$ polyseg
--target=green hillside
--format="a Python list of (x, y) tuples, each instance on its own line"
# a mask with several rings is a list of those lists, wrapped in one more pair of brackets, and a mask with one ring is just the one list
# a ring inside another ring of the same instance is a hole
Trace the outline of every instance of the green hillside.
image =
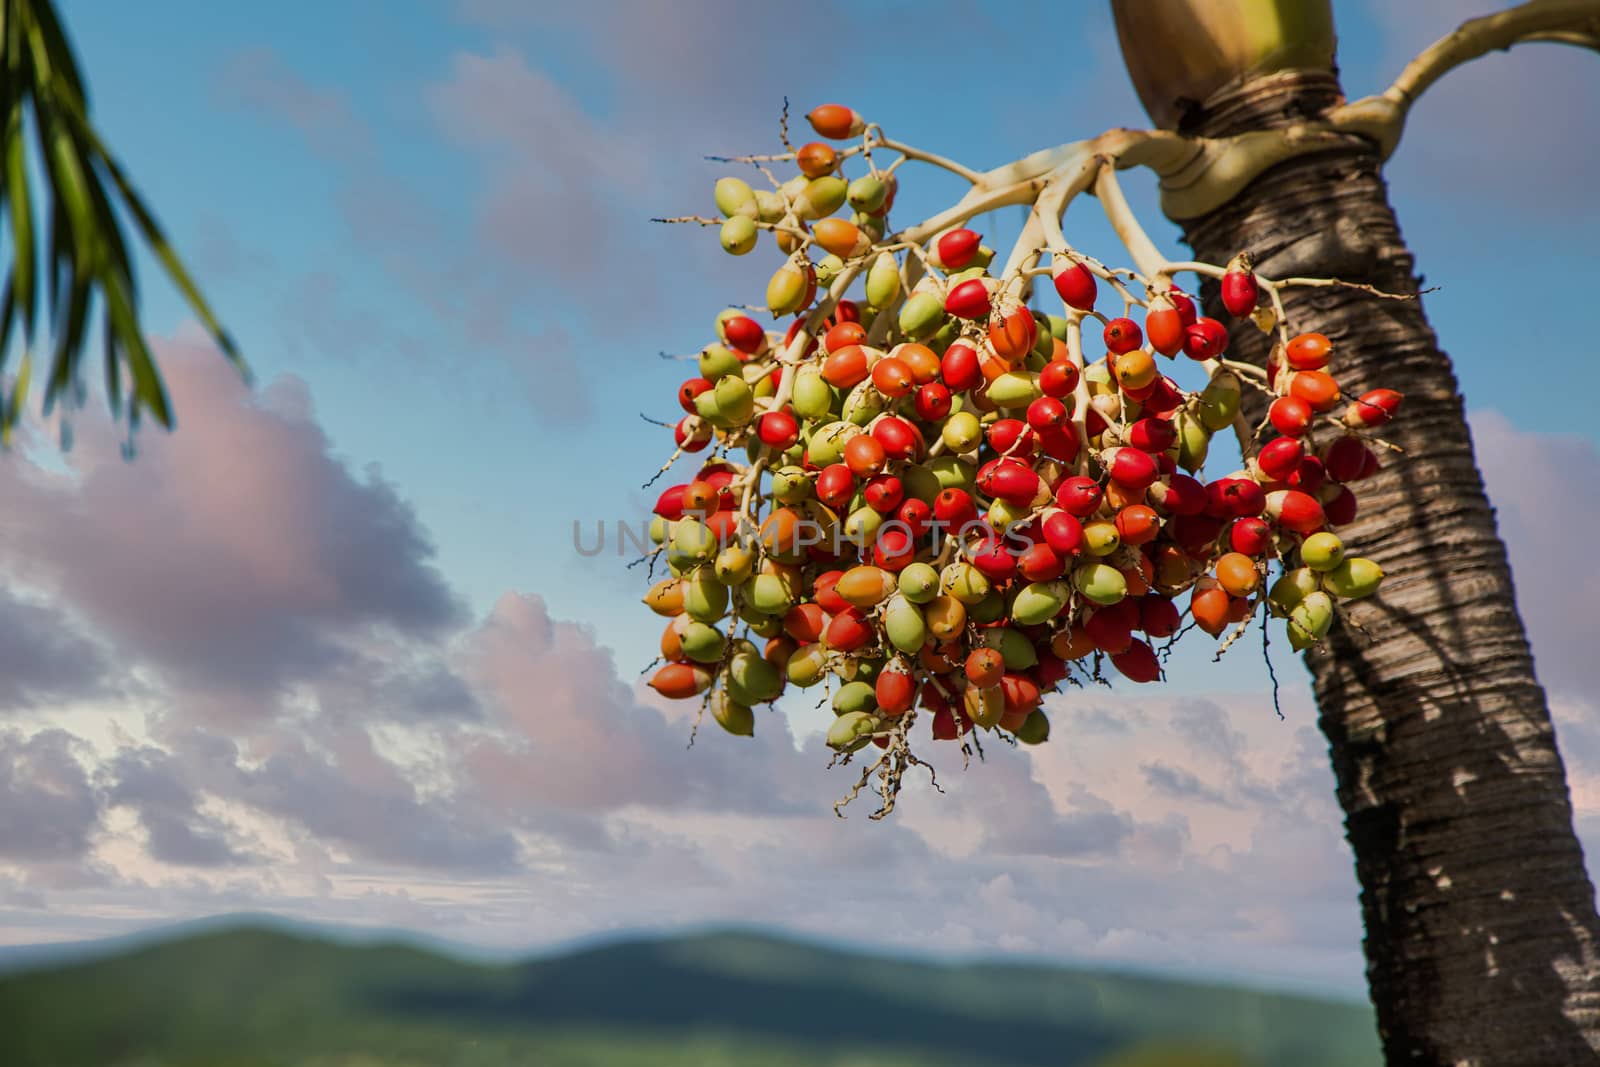
[(1144, 977), (1024, 965), (944, 965), (854, 954), (745, 933), (630, 941), (512, 965), (471, 964), (409, 946), (339, 944), (273, 929), (251, 927), (197, 934), (96, 960), (0, 977), (0, 1061), (11, 1067), (482, 1067), (535, 1064), (541, 1067), (747, 1067), (958, 1067), (1366, 1067), (1380, 1062), (1369, 1009), (1359, 1005)]

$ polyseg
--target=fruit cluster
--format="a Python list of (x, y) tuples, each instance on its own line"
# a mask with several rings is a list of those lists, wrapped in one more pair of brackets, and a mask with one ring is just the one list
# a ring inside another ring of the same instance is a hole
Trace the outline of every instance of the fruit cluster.
[[(1357, 505), (1352, 489), (1380, 463), (1362, 433), (1394, 415), (1400, 395), (1380, 389), (1348, 401), (1329, 372), (1334, 346), (1319, 333), (1290, 336), (1244, 256), (1216, 271), (1229, 315), (1280, 335), (1266, 370), (1224, 361), (1230, 332), (1166, 279), (1146, 279), (1056, 247), (1050, 268), (990, 270), (995, 254), (963, 223), (928, 234), (887, 231), (897, 175), (876, 170), (848, 182), (839, 172), (852, 153), (816, 141), (789, 154), (802, 173), (768, 193), (727, 177), (715, 189), (724, 249), (742, 256), (768, 231), (787, 257), (766, 288), (772, 331), (741, 308), (724, 311), (678, 398), (685, 414), (673, 427), (679, 453), (713, 452), (693, 479), (661, 492), (650, 529), (671, 571), (644, 599), (667, 623), (652, 687), (670, 698), (700, 698), (729, 732), (752, 733), (752, 706), (837, 677), (828, 743), (838, 751), (901, 746), (918, 708), (929, 711), (934, 739), (958, 739), (976, 727), (1038, 744), (1050, 733), (1040, 698), (1078, 675), (1098, 678), (1102, 660), (1136, 683), (1160, 678), (1163, 658), (1155, 644), (1176, 639), (1186, 619), (1217, 639), (1263, 610), (1282, 618), (1296, 650), (1320, 641), (1334, 622), (1336, 600), (1372, 594), (1383, 574), (1373, 561), (1348, 557), (1334, 529), (1352, 521)], [(808, 115), (820, 135), (872, 144), (872, 130), (854, 112), (830, 104)], [(1207, 481), (1201, 474), (1213, 433), (1236, 429), (1247, 459), (1242, 469)], [(1031, 278), (1049, 274), (1064, 314), (1043, 315), (1026, 304)], [(1209, 372), (1203, 388), (1187, 392), (1162, 368), (1182, 354)], [(1245, 387), (1271, 394), (1268, 418), (1253, 431), (1239, 413)], [(1083, 353), (1085, 325), (1099, 326), (1105, 354), (1090, 361)], [(1102, 282), (1121, 295), (1122, 315), (1101, 315)], [(1119, 276), (1145, 281), (1142, 299), (1122, 286)]]

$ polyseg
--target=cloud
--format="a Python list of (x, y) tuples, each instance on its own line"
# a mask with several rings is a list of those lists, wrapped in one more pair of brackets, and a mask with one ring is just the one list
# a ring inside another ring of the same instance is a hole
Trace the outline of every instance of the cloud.
[(1493, 410), (1472, 412), (1469, 417), (1476, 456), (1503, 540), (1507, 543), (1519, 608), (1534, 648), (1537, 675), (1549, 690), (1592, 700), (1596, 682), (1592, 646), (1600, 604), (1600, 572), (1593, 564), (1592, 532), (1600, 529), (1600, 503), (1587, 488), (1600, 476), (1600, 451), (1591, 439), (1575, 435), (1554, 435), (1521, 430)]
[(146, 847), (153, 860), (177, 866), (216, 867), (254, 863), (255, 857), (238, 850), (228, 841), (227, 828), (198, 810), (198, 799), (189, 786), (185, 769), (172, 755), (151, 746), (127, 747), (105, 765), (101, 773), (107, 783), (105, 799), (108, 806), (130, 806), (136, 811), (148, 838)]
[(295, 127), (319, 154), (329, 158), (343, 159), (370, 153), (373, 146), (371, 131), (343, 93), (315, 86), (300, 77), (284, 64), (276, 52), (266, 47), (257, 47), (235, 54), (222, 70), (218, 86), (226, 96), (248, 108), (272, 114)]
[(158, 354), (184, 425), (173, 437), (146, 435), (137, 462), (124, 463), (106, 427), (89, 431), (68, 458), (72, 470), (64, 476), (13, 463), (0, 467), (0, 480), (12, 518), (0, 532), (0, 566), (49, 592), (96, 633), (224, 714), (270, 710), (289, 682), (349, 662), (352, 645), (433, 639), (461, 622), (464, 609), (432, 563), (433, 547), (411, 510), (375, 467), (358, 476), (334, 456), (332, 442), (315, 420), (304, 384), (286, 376), (254, 396), (212, 349), (192, 339), (158, 343)]
[(113, 669), (99, 646), (81, 635), (71, 619), (51, 604), (22, 599), (9, 589), (0, 588), (0, 712), (22, 709), (58, 701), (71, 701), (109, 694), (114, 691)]
[(0, 860), (49, 862), (82, 859), (89, 850), (92, 833), (100, 822), (100, 805), (86, 769), (73, 751), (79, 746), (73, 735), (61, 729), (46, 729), (27, 735), (15, 730), (0, 731)]

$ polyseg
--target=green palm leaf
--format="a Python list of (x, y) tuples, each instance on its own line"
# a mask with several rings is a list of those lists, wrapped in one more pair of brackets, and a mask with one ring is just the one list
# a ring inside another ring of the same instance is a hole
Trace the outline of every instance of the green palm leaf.
[[(11, 239), (11, 259), (0, 309), (0, 373), (12, 352), (13, 329), (20, 325), (21, 359), (7, 389), (0, 378), (0, 444), (6, 443), (26, 402), (36, 339), (41, 288), (45, 292), (52, 352), (47, 373), (42, 373), (45, 412), (64, 396), (75, 401), (84, 389), (81, 376), (92, 306), (102, 307), (106, 394), (113, 412), (136, 425), (145, 414), (170, 429), (174, 414), (139, 318), (137, 275), (121, 220), (124, 215), (226, 357), (248, 378), (241, 355), (155, 218), (90, 121), (84, 84), (63, 28), (49, 0), (0, 0), (0, 214), (0, 229)], [(36, 231), (36, 209), (49, 220), (42, 267)], [(45, 177), (36, 191), (30, 178), (30, 163)]]

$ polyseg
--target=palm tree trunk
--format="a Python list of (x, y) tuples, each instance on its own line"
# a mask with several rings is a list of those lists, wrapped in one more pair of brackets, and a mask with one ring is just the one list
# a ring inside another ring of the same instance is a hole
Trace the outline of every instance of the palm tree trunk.
[[(1405, 393), (1401, 417), (1384, 430), (1406, 454), (1385, 453), (1382, 472), (1361, 486), (1361, 515), (1341, 533), (1358, 553), (1380, 559), (1388, 575), (1380, 593), (1349, 611), (1359, 629), (1337, 624), (1325, 648), (1306, 655), (1360, 880), (1368, 977), (1388, 1063), (1411, 1065), (1583, 1064), (1600, 1062), (1600, 930), (1551, 720), (1516, 606), (1510, 570), (1475, 460), (1455, 376), (1424, 315), (1421, 300), (1393, 301), (1339, 288), (1297, 290), (1286, 301), (1293, 329), (1322, 331), (1336, 344), (1333, 370), (1349, 395), (1382, 385)], [(1218, 264), (1248, 250), (1264, 276), (1332, 276), (1409, 294), (1420, 287), (1385, 192), (1376, 150), (1347, 148), (1290, 161), (1263, 174), (1232, 202), (1206, 217), (1179, 221), (1198, 258)], [(1184, 119), (1186, 133), (1223, 135), (1297, 122), (1343, 101), (1336, 76), (1325, 72), (1288, 71), (1225, 88)], [(1263, 364), (1269, 339), (1246, 325), (1236, 333), (1235, 357)], [(1214, 285), (1202, 292), (1210, 314), (1225, 320)]]

